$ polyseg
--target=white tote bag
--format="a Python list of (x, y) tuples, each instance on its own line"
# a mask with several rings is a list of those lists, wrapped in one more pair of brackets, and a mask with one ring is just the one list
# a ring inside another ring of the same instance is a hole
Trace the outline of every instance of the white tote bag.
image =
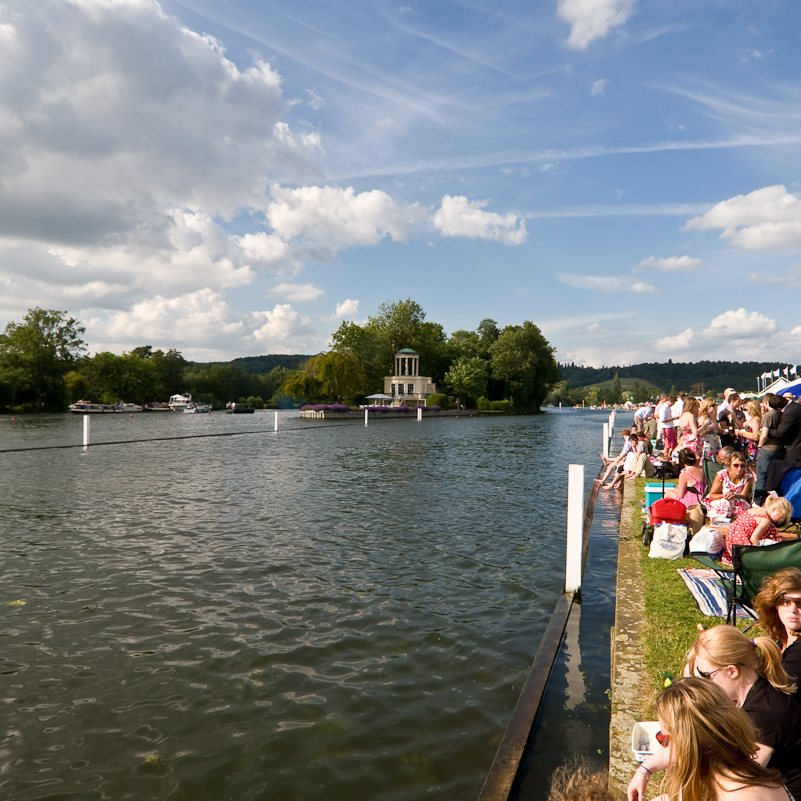
[(687, 526), (669, 523), (662, 523), (655, 527), (653, 538), (649, 551), (649, 557), (654, 558), (678, 559), (683, 557), (688, 531)]

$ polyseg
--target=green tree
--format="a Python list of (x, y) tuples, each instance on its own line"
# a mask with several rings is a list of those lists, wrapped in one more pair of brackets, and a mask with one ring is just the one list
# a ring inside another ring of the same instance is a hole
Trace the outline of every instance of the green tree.
[(354, 400), (356, 396), (364, 394), (367, 382), (365, 372), (360, 361), (356, 355), (349, 351), (332, 351), (318, 357), (315, 364), (316, 376), (321, 382), (325, 395), (333, 400), (340, 402), (347, 400)]
[(613, 380), (610, 395), (607, 401), (614, 404), (622, 402), (622, 388), (619, 374), (616, 372)]
[(340, 402), (351, 400), (364, 393), (367, 381), (361, 362), (353, 352), (345, 351), (332, 351), (314, 356), (302, 364), (299, 373), (284, 384), (283, 391), (296, 397), (303, 398), (310, 402), (322, 401), (320, 400)]
[(9, 322), (0, 338), (0, 380), (10, 387), (11, 404), (29, 403), (41, 410), (58, 410), (66, 405), (66, 388), (64, 377), (86, 347), (81, 335), (86, 331), (74, 318), (67, 317), (67, 311), (45, 310), (37, 307), (28, 311), (21, 323)]
[(553, 355), (554, 349), (543, 336), (539, 328), (529, 321), (525, 321), (521, 326), (506, 326), (500, 333), (497, 339), (489, 348), (493, 373), (495, 377), (505, 381), (516, 410), (526, 412), (538, 411), (552, 385), (559, 381), (561, 376)]
[[(90, 399), (105, 403), (113, 403), (122, 400), (144, 404), (153, 399), (157, 378), (155, 369), (151, 362), (131, 353), (118, 355), (108, 352), (102, 352), (89, 359), (84, 359), (78, 370), (83, 378), (82, 394)], [(75, 388), (81, 385), (75, 383)]]
[(458, 398), (459, 404), (467, 407), (470, 398), (476, 399), (485, 395), (487, 387), (488, 371), (488, 365), (486, 361), (478, 357), (461, 357), (451, 365), (444, 377), (445, 384), (451, 388)]

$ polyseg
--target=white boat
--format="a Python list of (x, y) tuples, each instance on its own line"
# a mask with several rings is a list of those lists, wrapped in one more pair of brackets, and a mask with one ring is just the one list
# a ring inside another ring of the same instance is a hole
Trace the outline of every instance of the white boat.
[(79, 400), (69, 406), (70, 412), (77, 414), (102, 414), (115, 413), (119, 411), (115, 405), (89, 402), (84, 400)]
[(142, 412), (143, 408), (141, 405), (119, 401), (116, 405), (117, 411), (125, 413)]
[(171, 396), (168, 403), (169, 407), (172, 411), (183, 412), (192, 402), (191, 394), (186, 393), (184, 394), (178, 394)]
[(187, 407), (183, 409), (183, 413), (191, 413), (206, 414), (211, 412), (212, 408), (210, 405), (192, 401)]

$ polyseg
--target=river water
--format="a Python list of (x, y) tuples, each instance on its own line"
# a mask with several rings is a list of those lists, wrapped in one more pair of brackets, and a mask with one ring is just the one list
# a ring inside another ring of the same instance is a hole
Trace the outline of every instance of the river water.
[(477, 796), (563, 582), (567, 464), (585, 463), (587, 486), (596, 473), (605, 412), (551, 410), (539, 416), (371, 421), (302, 422), (295, 412), (280, 412), (278, 433), (273, 431), (273, 412), (242, 416), (151, 414), (92, 417), (92, 447), (34, 450), (39, 446), (80, 444), (82, 417), (67, 415), (0, 419), (0, 449), (31, 449), (0, 453), (3, 568), (0, 583), (0, 798), (18, 800), (250, 801), (469, 799)]

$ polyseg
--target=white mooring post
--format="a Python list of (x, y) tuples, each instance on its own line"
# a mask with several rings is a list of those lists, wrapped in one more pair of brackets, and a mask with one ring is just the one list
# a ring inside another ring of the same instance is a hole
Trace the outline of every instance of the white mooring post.
[(603, 424), (603, 454), (605, 458), (609, 457), (610, 438), (609, 431), (609, 422)]
[(366, 428), (368, 425), (368, 420), (369, 410), (365, 408), (364, 419), (364, 424)]
[(422, 420), (422, 408), (418, 408), (417, 411), (417, 420), (420, 421)]
[(570, 464), (568, 468), (567, 532), (566, 563), (566, 573), (565, 588), (566, 592), (574, 593), (581, 589), (582, 575), (583, 523), (583, 505), (584, 465)]
[(83, 445), (85, 448), (89, 446), (90, 442), (90, 416), (86, 413), (83, 417)]
[(278, 414), (276, 410), (274, 417), (274, 431), (278, 432)]

